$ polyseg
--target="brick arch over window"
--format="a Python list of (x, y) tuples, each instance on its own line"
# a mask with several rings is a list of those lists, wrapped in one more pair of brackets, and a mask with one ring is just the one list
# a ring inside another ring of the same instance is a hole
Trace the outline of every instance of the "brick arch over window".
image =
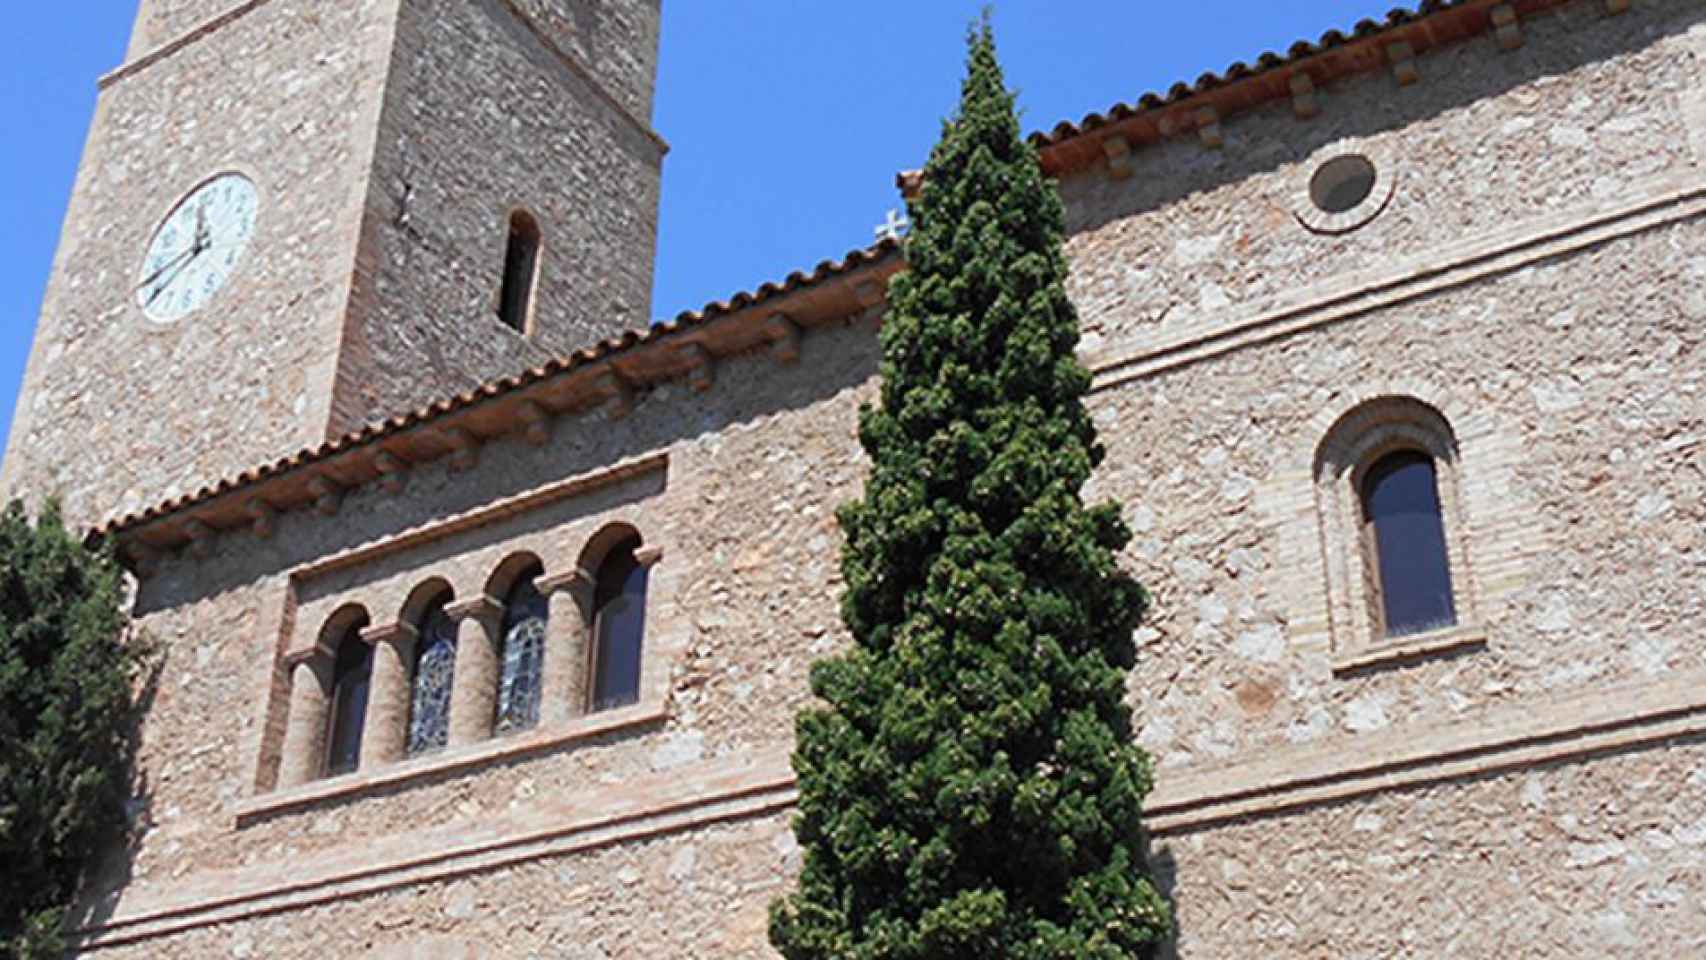
[[(1417, 635), (1446, 634), (1477, 623), (1459, 439), (1450, 419), (1436, 406), (1414, 396), (1388, 394), (1366, 398), (1338, 416), (1323, 433), (1315, 452), (1311, 475), (1327, 582), (1328, 610), (1335, 653), (1350, 656), (1404, 642)], [(1398, 517), (1399, 512), (1413, 508), (1437, 511), (1437, 544), (1430, 540), (1426, 519)], [(1448, 595), (1429, 604), (1416, 601), (1419, 594), (1444, 589)], [(1414, 566), (1407, 566), (1397, 552), (1399, 547), (1416, 553)], [(1404, 496), (1416, 502), (1408, 505), (1388, 503)]]

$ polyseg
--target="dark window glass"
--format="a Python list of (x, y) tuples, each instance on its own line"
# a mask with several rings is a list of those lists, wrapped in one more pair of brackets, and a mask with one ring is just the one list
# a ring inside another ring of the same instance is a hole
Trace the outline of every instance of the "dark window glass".
[(410, 719), (406, 753), (414, 755), (444, 747), (448, 741), (448, 727), (457, 638), (457, 625), (443, 609), (452, 597), (446, 592), (429, 605), (420, 622), (415, 667), (413, 675)]
[(348, 630), (337, 648), (327, 740), (326, 775), (333, 776), (353, 772), (359, 765), (361, 742), (370, 687), (373, 648), (359, 638), (359, 631), (364, 624), (356, 624)]
[(1397, 637), (1451, 626), (1456, 623), (1453, 595), (1434, 461), (1424, 454), (1409, 451), (1387, 455), (1371, 467), (1363, 483), (1364, 516), (1371, 529), (1377, 560), (1386, 636)]
[(535, 284), (542, 236), (537, 221), (527, 213), (518, 211), (511, 216), (500, 300), (500, 320), (513, 329), (525, 333)]
[(543, 660), (548, 620), (548, 602), (535, 585), (534, 580), (543, 571), (535, 567), (523, 573), (506, 598), (502, 630), (502, 663), (496, 722), (496, 731), (501, 732), (531, 728), (538, 723)]
[(617, 546), (603, 562), (597, 574), (594, 608), (595, 653), (592, 709), (598, 711), (632, 704), (638, 702), (648, 569), (635, 560), (634, 551), (640, 544), (636, 538)]

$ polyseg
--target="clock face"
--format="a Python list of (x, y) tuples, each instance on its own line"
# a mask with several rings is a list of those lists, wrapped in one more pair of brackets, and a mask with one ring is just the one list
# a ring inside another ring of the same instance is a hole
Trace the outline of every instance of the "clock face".
[(205, 182), (185, 197), (159, 227), (149, 245), (136, 290), (137, 301), (150, 320), (168, 324), (200, 308), (227, 282), (253, 237), (259, 199), (254, 184), (241, 174), (226, 173)]

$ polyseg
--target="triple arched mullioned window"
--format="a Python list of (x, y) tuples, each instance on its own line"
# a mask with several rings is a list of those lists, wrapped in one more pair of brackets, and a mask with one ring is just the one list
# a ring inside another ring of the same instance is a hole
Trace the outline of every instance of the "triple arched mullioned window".
[(626, 707), (640, 701), (649, 564), (662, 554), (642, 549), (639, 532), (619, 524), (594, 537), (579, 566), (554, 576), (532, 555), (511, 556), (471, 600), (460, 599), (450, 583), (436, 577), (415, 587), (398, 622), (373, 626), (365, 609), (348, 604), (324, 624), (315, 656), (296, 662), (281, 781), (285, 787), (432, 753), (443, 748), (528, 730), (583, 714)]

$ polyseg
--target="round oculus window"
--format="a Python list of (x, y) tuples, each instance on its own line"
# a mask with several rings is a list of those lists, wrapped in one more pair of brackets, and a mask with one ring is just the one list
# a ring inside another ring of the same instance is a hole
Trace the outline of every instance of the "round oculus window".
[(1312, 177), (1309, 188), (1310, 199), (1316, 208), (1327, 214), (1342, 214), (1352, 211), (1365, 202), (1373, 193), (1379, 179), (1378, 172), (1372, 161), (1360, 154), (1351, 154), (1334, 158), (1323, 164)]

